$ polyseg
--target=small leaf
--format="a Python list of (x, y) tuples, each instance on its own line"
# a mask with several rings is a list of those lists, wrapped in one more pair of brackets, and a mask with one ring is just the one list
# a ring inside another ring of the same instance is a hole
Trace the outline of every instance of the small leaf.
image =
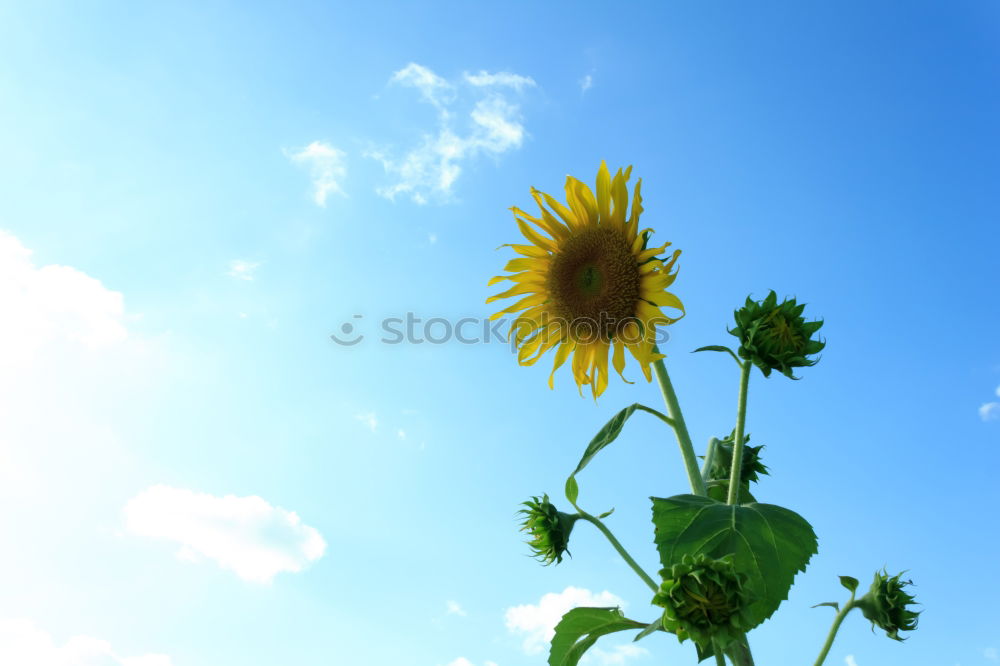
[(840, 576), (839, 578), (842, 585), (851, 592), (854, 593), (859, 585), (859, 581), (853, 577), (847, 576)]
[(634, 637), (633, 642), (636, 642), (650, 635), (658, 630), (663, 630), (662, 622), (662, 618), (660, 618), (651, 623)]
[(728, 347), (720, 345), (707, 345), (709, 346), (704, 346), (697, 349), (691, 353), (695, 353), (704, 351), (727, 352), (733, 354), (734, 352)]
[(616, 509), (612, 508), (611, 509), (603, 513), (598, 516), (598, 519), (603, 519), (611, 515), (615, 510)]
[(669, 424), (673, 423), (671, 419), (658, 411), (635, 402), (628, 407), (622, 410), (611, 419), (604, 426), (591, 441), (573, 474), (574, 475), (582, 471), (599, 451), (614, 441), (620, 435), (625, 423), (636, 410), (645, 411), (658, 417)]
[(565, 494), (569, 502), (575, 507), (579, 492), (578, 484), (573, 474), (567, 480), (565, 486)]
[(822, 602), (811, 607), (816, 608), (824, 606), (828, 606), (833, 608), (839, 612), (839, 602)]
[(578, 607), (566, 612), (555, 628), (555, 634), (551, 642), (548, 666), (576, 666), (583, 655), (601, 636), (619, 631), (648, 628), (646, 624), (625, 618), (617, 607), (602, 608)]
[(748, 577), (747, 587), (755, 599), (748, 608), (754, 626), (770, 617), (787, 595), (797, 573), (804, 570), (811, 556), (817, 552), (817, 540), (811, 526), (798, 514), (776, 505), (755, 503), (736, 506), (722, 503), (707, 497), (691, 495), (680, 495), (666, 499), (652, 498), (656, 545), (664, 568), (679, 562), (683, 556), (704, 554), (717, 559), (732, 554), (736, 570)]

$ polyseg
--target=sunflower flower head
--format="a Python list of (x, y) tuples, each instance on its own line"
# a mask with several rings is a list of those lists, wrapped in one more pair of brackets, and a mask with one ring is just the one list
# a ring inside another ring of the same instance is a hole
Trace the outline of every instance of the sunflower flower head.
[[(717, 443), (714, 457), (711, 462), (706, 479), (709, 497), (725, 502), (727, 498), (734, 447), (735, 432), (731, 432), (728, 436)], [(741, 460), (740, 485), (740, 497), (745, 501), (755, 501), (750, 491), (750, 484), (758, 482), (760, 475), (769, 475), (768, 469), (761, 459), (761, 452), (765, 445), (749, 446), (750, 437), (748, 433), (744, 438), (744, 448)]]
[(876, 625), (885, 631), (888, 637), (898, 641), (905, 640), (899, 636), (899, 631), (914, 631), (917, 626), (919, 612), (911, 610), (908, 606), (915, 603), (915, 598), (904, 590), (905, 586), (912, 585), (912, 581), (901, 581), (902, 573), (890, 578), (885, 570), (875, 573), (873, 583), (865, 596), (855, 602), (867, 619), (871, 621), (873, 630)]
[(662, 625), (665, 630), (676, 634), (680, 641), (690, 638), (706, 651), (714, 642), (723, 648), (753, 626), (747, 612), (751, 599), (744, 586), (746, 576), (736, 573), (731, 555), (717, 560), (700, 553), (695, 556), (685, 555), (680, 562), (660, 571), (662, 582), (652, 601), (654, 605), (663, 607)]
[(736, 327), (728, 332), (740, 339), (739, 356), (754, 363), (768, 377), (773, 369), (790, 378), (796, 379), (792, 373), (793, 368), (816, 365), (818, 359), (808, 358), (825, 348), (825, 342), (811, 338), (822, 325), (822, 321), (806, 322), (802, 316), (805, 306), (796, 303), (794, 298), (778, 303), (776, 293), (772, 290), (763, 301), (757, 302), (748, 297), (744, 307), (734, 312)]
[(526, 508), (519, 511), (524, 517), (521, 529), (532, 537), (528, 544), (532, 551), (534, 557), (546, 565), (561, 562), (563, 554), (569, 554), (567, 549), (571, 531), (579, 516), (559, 512), (546, 495), (541, 498), (535, 497), (521, 504)]
[[(685, 313), (680, 299), (666, 291), (677, 275), (673, 269), (680, 251), (661, 257), (670, 244), (647, 248), (652, 229), (639, 229), (641, 179), (636, 183), (629, 208), (628, 180), (632, 169), (618, 170), (613, 178), (603, 161), (596, 178), (596, 191), (569, 175), (565, 184), (566, 204), (532, 187), (531, 193), (540, 210), (533, 216), (516, 207), (511, 209), (526, 243), (509, 245), (519, 256), (505, 264), (506, 274), (492, 278), (490, 285), (509, 280), (513, 286), (489, 298), (487, 302), (518, 296), (519, 300), (490, 318), (518, 313), (510, 332), (521, 365), (532, 365), (547, 352), (554, 349), (554, 362), (548, 385), (552, 388), (555, 371), (572, 357), (571, 369), (578, 388), (589, 385), (595, 400), (608, 386), (608, 356), (624, 381), (625, 349), (635, 358), (648, 382), (651, 378), (650, 364), (664, 357), (655, 350), (656, 327), (671, 324)], [(665, 315), (660, 307), (672, 308), (672, 316)]]

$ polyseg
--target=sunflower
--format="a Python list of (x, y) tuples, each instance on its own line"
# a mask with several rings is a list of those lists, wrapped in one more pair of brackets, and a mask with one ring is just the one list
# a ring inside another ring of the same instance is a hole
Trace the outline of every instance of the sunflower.
[[(671, 271), (681, 251), (675, 250), (667, 259), (658, 258), (671, 243), (647, 249), (651, 229), (639, 230), (641, 178), (636, 184), (629, 213), (627, 187), (631, 166), (611, 177), (603, 160), (597, 175), (596, 196), (586, 184), (568, 175), (565, 188), (568, 207), (549, 195), (532, 188), (531, 193), (541, 211), (537, 218), (513, 206), (516, 223), (529, 244), (507, 245), (520, 255), (506, 264), (507, 275), (495, 276), (488, 285), (510, 279), (514, 286), (488, 299), (487, 303), (515, 296), (523, 296), (514, 304), (491, 316), (491, 320), (515, 312), (519, 313), (510, 329), (520, 365), (531, 365), (555, 347), (554, 365), (548, 382), (551, 389), (556, 370), (572, 356), (571, 371), (582, 394), (582, 387), (589, 384), (596, 400), (608, 385), (608, 354), (612, 352), (612, 365), (625, 382), (625, 348), (638, 362), (648, 382), (651, 378), (650, 364), (664, 357), (655, 351), (655, 326), (671, 324), (684, 315), (683, 305), (675, 295), (666, 291), (677, 275)], [(676, 317), (664, 315), (661, 306), (678, 310)]]

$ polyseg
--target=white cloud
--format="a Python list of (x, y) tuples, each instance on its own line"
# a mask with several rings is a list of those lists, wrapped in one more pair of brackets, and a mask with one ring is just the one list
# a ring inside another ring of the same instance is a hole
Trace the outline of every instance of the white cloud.
[(378, 425), (378, 421), (377, 414), (373, 411), (371, 412), (363, 412), (355, 415), (356, 420), (360, 421), (369, 427), (372, 432), (376, 432)]
[(109, 290), (98, 280), (72, 267), (57, 265), (36, 266), (31, 258), (32, 252), (23, 246), (17, 238), (0, 230), (0, 310), (3, 314), (3, 324), (0, 328), (0, 368), (7, 366), (26, 366), (44, 349), (52, 345), (69, 346), (81, 351), (92, 351), (115, 346), (128, 339), (122, 292)]
[(448, 600), (446, 603), (446, 610), (447, 614), (452, 614), (464, 617), (466, 616), (466, 612), (460, 604), (456, 601), (452, 600)]
[(397, 431), (397, 435), (398, 439), (402, 440), (406, 440), (407, 434), (404, 429), (398, 429)]
[(298, 572), (324, 554), (326, 543), (315, 528), (302, 524), (298, 514), (271, 505), (259, 496), (236, 497), (230, 494), (222, 497), (157, 484), (129, 500), (124, 509), (127, 527), (133, 534), (178, 542), (181, 547), (177, 557), (190, 560), (203, 556), (216, 561), (221, 567), (232, 570), (244, 580), (267, 583), (279, 572)]
[[(996, 648), (992, 647), (984, 648), (983, 654), (986, 659), (993, 661), (1000, 661), (1000, 654)], [(1000, 391), (1000, 389), (997, 390)]]
[(71, 637), (63, 646), (57, 646), (50, 635), (35, 626), (31, 621), (23, 619), (0, 619), (0, 664), (15, 666), (173, 666), (170, 657), (160, 654), (149, 654), (131, 657), (123, 657), (116, 653), (108, 641), (84, 636)]
[[(470, 661), (464, 657), (459, 657), (454, 660), (448, 663), (447, 666), (474, 666), (474, 664)], [(498, 665), (494, 662), (488, 660), (483, 662), (483, 666), (496, 666)]]
[(544, 651), (554, 634), (555, 627), (566, 612), (575, 607), (599, 607), (624, 606), (624, 602), (617, 596), (607, 591), (595, 594), (586, 589), (570, 586), (560, 593), (550, 593), (543, 595), (537, 605), (525, 605), (515, 606), (507, 609), (505, 615), (506, 627), (513, 633), (524, 634), (523, 649), (528, 654), (538, 654)]
[(989, 402), (979, 406), (979, 416), (984, 421), (1000, 420), (1000, 402)]
[(313, 197), (316, 204), (322, 207), (326, 206), (329, 195), (334, 194), (346, 196), (341, 184), (346, 178), (347, 173), (346, 162), (346, 154), (342, 151), (325, 142), (314, 141), (303, 149), (286, 155), (295, 163), (308, 167), (314, 188)]
[[(437, 107), (437, 126), (433, 132), (424, 133), (417, 145), (400, 156), (395, 156), (387, 149), (372, 149), (365, 151), (364, 155), (379, 162), (394, 182), (376, 189), (377, 193), (391, 200), (400, 195), (406, 195), (419, 204), (427, 203), (430, 198), (449, 199), (454, 184), (462, 172), (462, 164), (480, 156), (495, 157), (521, 146), (526, 135), (519, 106), (504, 94), (505, 87), (517, 94), (536, 83), (532, 79), (508, 72), (491, 73), (483, 71), (474, 75), (464, 74), (465, 87), (451, 83), (425, 67), (412, 63), (391, 77), (390, 82), (417, 88), (423, 100)], [(461, 118), (464, 124), (459, 126), (455, 118)]]
[(849, 654), (845, 658), (845, 662), (846, 666), (857, 666), (854, 655)]
[(402, 69), (394, 73), (389, 82), (409, 87), (413, 87), (419, 90), (423, 99), (436, 106), (441, 107), (451, 102), (454, 96), (454, 86), (428, 68), (415, 63), (411, 63)]
[(229, 265), (228, 276), (237, 279), (248, 281), (254, 280), (254, 273), (261, 263), (242, 260), (232, 260)]
[(582, 92), (585, 92), (591, 88), (593, 84), (593, 80), (592, 75), (588, 74), (579, 81), (580, 87)]
[(437, 243), (438, 239), (438, 236), (434, 233), (429, 233), (428, 236), (428, 243), (432, 245)]
[(504, 72), (490, 73), (484, 70), (480, 70), (479, 74), (464, 74), (465, 81), (474, 86), (479, 87), (509, 87), (514, 89), (519, 92), (526, 87), (533, 87), (537, 84), (532, 78), (508, 72)]

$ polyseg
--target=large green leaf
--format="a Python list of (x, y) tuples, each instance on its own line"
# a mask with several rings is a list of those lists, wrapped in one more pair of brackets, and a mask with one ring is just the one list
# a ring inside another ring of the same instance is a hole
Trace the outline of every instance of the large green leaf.
[(776, 505), (755, 503), (733, 506), (706, 497), (691, 495), (680, 495), (665, 499), (652, 497), (655, 540), (662, 564), (667, 567), (680, 561), (683, 556), (703, 553), (717, 559), (732, 553), (736, 570), (748, 577), (748, 586), (754, 598), (749, 610), (755, 626), (767, 619), (787, 596), (796, 574), (804, 570), (811, 556), (817, 552), (817, 539), (809, 523), (796, 513)]
[(590, 607), (578, 607), (566, 612), (555, 628), (555, 634), (551, 642), (550, 653), (548, 661), (549, 666), (576, 666), (582, 656), (600, 637), (611, 633), (633, 629), (646, 629), (646, 623), (634, 621), (626, 618), (617, 607), (602, 608)]

